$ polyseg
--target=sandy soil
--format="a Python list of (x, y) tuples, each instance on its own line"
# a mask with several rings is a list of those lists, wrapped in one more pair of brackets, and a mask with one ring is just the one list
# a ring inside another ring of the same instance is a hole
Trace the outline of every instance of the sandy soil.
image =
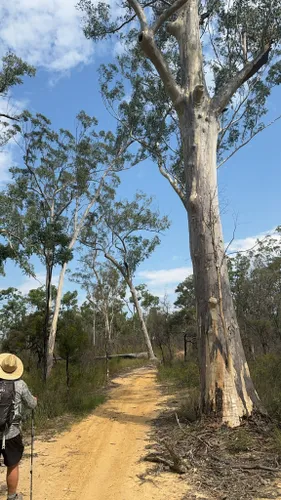
[[(180, 500), (187, 492), (188, 488), (187, 483), (175, 475), (166, 473), (143, 481), (142, 475), (150, 464), (141, 461), (149, 441), (150, 421), (157, 415), (166, 400), (161, 394), (156, 382), (155, 370), (147, 368), (140, 368), (127, 375), (114, 380), (114, 386), (110, 392), (110, 398), (87, 418), (50, 441), (36, 441), (35, 446), (36, 456), (34, 464), (34, 487), (33, 500), (162, 500), (166, 498)], [(21, 467), (20, 489), (23, 493), (25, 498), (29, 498), (29, 460), (24, 460)], [(5, 470), (1, 469), (2, 493)], [(26, 453), (30, 452), (27, 446)]]

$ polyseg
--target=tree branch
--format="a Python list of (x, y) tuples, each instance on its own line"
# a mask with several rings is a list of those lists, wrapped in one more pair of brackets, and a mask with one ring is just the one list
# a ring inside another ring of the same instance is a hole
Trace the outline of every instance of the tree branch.
[(153, 33), (155, 34), (166, 21), (184, 5), (187, 1), (188, 0), (176, 0), (174, 3), (159, 16), (152, 29)]
[(216, 167), (219, 168), (222, 166), (233, 156), (241, 149), (245, 146), (257, 135), (264, 130), (272, 125), (276, 122), (281, 118), (281, 115), (279, 115), (279, 116), (266, 125), (265, 125), (254, 133), (250, 134), (252, 135), (238, 147)]
[[(145, 54), (155, 67), (162, 81), (169, 96), (175, 105), (177, 100), (181, 97), (181, 92), (161, 52), (156, 45), (154, 38), (154, 34), (153, 30), (149, 29), (147, 19), (144, 11), (140, 4), (137, 0), (127, 0), (136, 14), (140, 22), (141, 30), (139, 37), (139, 43)], [(158, 28), (159, 29), (160, 25), (164, 22), (168, 12), (171, 12), (172, 6), (166, 10), (166, 15), (162, 19), (161, 23)], [(161, 15), (158, 21), (159, 22)]]
[(5, 118), (15, 121), (19, 121), (19, 118), (8, 115), (9, 114), (0, 113), (0, 118), (3, 118), (1, 117)]
[(166, 91), (168, 95), (171, 99), (176, 108), (181, 100), (183, 95), (181, 89), (177, 84), (172, 73), (171, 72), (163, 55), (157, 46), (154, 39), (153, 32), (147, 29), (139, 35), (139, 42), (141, 47), (145, 54), (154, 66), (163, 82)]
[(173, 188), (176, 193), (180, 198), (186, 210), (186, 205), (185, 194), (182, 188), (176, 179), (171, 176), (165, 167), (164, 163), (161, 157), (161, 155), (156, 149), (152, 149), (143, 139), (139, 139), (135, 137), (133, 137), (133, 139), (146, 149), (153, 155), (157, 154), (158, 160), (157, 162), (160, 173), (168, 180), (170, 184)]
[(186, 204), (185, 195), (181, 187), (175, 178), (172, 177), (161, 163), (158, 163), (158, 167), (160, 172), (169, 182), (172, 187), (179, 197), (183, 204), (185, 209), (186, 209)]
[(271, 43), (269, 43), (259, 55), (251, 61), (245, 64), (242, 70), (237, 73), (230, 81), (223, 86), (219, 93), (214, 96), (212, 100), (212, 106), (215, 111), (220, 114), (230, 101), (233, 96), (238, 89), (240, 87), (250, 78), (256, 74), (268, 61), (269, 53), (271, 49)]
[(128, 277), (124, 271), (122, 267), (112, 255), (106, 252), (104, 252), (104, 257), (110, 261), (119, 271), (121, 275), (122, 275), (126, 282), (127, 284), (128, 282)]
[(147, 29), (148, 27), (147, 19), (144, 11), (140, 4), (137, 0), (128, 0), (129, 3), (132, 8), (137, 16), (140, 22), (141, 28), (143, 30)]

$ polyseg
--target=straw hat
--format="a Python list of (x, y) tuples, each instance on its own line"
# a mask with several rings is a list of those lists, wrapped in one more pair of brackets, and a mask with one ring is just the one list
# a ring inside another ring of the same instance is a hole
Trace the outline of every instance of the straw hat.
[(22, 361), (16, 356), (12, 354), (8, 353), (4, 353), (0, 354), (0, 379), (9, 380), (14, 380), (18, 379), (22, 376), (24, 369)]

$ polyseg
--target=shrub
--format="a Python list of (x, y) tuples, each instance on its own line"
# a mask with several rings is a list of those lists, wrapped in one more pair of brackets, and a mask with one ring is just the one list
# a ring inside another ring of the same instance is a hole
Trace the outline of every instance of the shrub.
[(267, 354), (260, 357), (250, 364), (251, 373), (255, 386), (263, 404), (271, 416), (281, 422), (281, 357), (273, 354)]
[(248, 430), (249, 429), (242, 428), (238, 428), (240, 429), (235, 430), (229, 437), (227, 445), (227, 448), (229, 452), (234, 454), (242, 452), (245, 452), (252, 448), (253, 444), (253, 439)]
[[(32, 366), (29, 372), (24, 373), (24, 378), (33, 394), (38, 397), (38, 406), (36, 410), (36, 425), (37, 431), (53, 427), (53, 419), (59, 417), (74, 416), (72, 417), (83, 416), (95, 409), (96, 407), (105, 401), (105, 361), (94, 362), (89, 360), (82, 365), (78, 363), (70, 365), (70, 384), (68, 388), (66, 384), (65, 367), (65, 361), (60, 361), (55, 364), (51, 375), (45, 385), (41, 379), (39, 372)], [(110, 376), (114, 376), (128, 368), (132, 369), (144, 365), (145, 360), (114, 359), (110, 361)], [(29, 425), (26, 421), (25, 426)]]
[(186, 362), (180, 360), (176, 360), (170, 365), (159, 365), (158, 372), (158, 380), (161, 382), (170, 382), (178, 387), (197, 388), (199, 387), (199, 372), (197, 363), (191, 360)]

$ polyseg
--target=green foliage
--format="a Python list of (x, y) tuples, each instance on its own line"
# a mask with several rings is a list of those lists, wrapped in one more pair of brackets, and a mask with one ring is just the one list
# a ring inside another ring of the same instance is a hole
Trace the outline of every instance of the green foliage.
[[(80, 418), (85, 416), (105, 401), (106, 397), (104, 392), (105, 372), (104, 363), (91, 361), (86, 362), (82, 360), (71, 365), (70, 370), (70, 384), (68, 388), (64, 382), (65, 374), (64, 362), (58, 361), (55, 365), (51, 376), (48, 380), (46, 385), (43, 383), (34, 367), (29, 371), (25, 371), (24, 378), (32, 391), (38, 398), (38, 406), (36, 410), (36, 427), (37, 431), (50, 429), (52, 433), (69, 423), (69, 418)], [(110, 360), (110, 372), (113, 377), (127, 370), (144, 366), (145, 360), (127, 360)]]
[(78, 291), (70, 292), (71, 291), (67, 292), (63, 295), (61, 302), (62, 309), (70, 310), (71, 309), (76, 310), (78, 306)]
[(44, 429), (53, 428), (54, 424), (52, 420), (57, 417), (62, 417), (66, 415), (79, 416), (83, 416), (91, 411), (105, 400), (105, 396), (99, 391), (102, 387), (104, 378), (102, 365), (92, 367), (75, 365), (71, 367), (70, 385), (68, 388), (64, 381), (65, 377), (65, 368), (63, 362), (57, 362), (54, 368), (52, 375), (46, 385), (42, 382), (36, 370), (32, 370), (28, 373), (26, 372), (24, 377), (32, 391), (38, 398), (38, 406), (36, 412), (36, 425), (39, 430)]
[[(25, 114), (25, 121), (21, 122), (20, 131), (24, 153), (24, 166), (11, 167), (12, 181), (0, 195), (1, 213), (1, 235), (9, 241), (12, 248), (20, 255), (20, 250), (25, 256), (37, 255), (43, 263), (51, 269), (56, 265), (63, 265), (73, 258), (73, 235), (86, 219), (90, 218), (97, 202), (102, 202), (103, 198), (111, 199), (118, 181), (116, 174), (123, 166), (130, 156), (125, 152), (120, 156), (116, 151), (116, 140), (112, 132), (96, 131), (97, 120), (82, 111), (77, 115), (75, 136), (67, 130), (61, 128), (58, 133), (52, 129), (50, 121), (42, 115)], [(93, 202), (86, 213), (84, 207)], [(108, 172), (108, 182), (104, 180)]]
[(124, 277), (131, 279), (140, 263), (147, 259), (152, 253), (160, 242), (159, 234), (169, 227), (170, 223), (166, 216), (161, 217), (158, 210), (151, 210), (152, 198), (147, 196), (143, 193), (137, 192), (133, 201), (123, 200), (102, 206), (102, 215), (100, 224), (93, 228), (90, 224), (84, 234), (84, 239), (95, 251), (102, 251), (105, 257), (107, 258), (117, 267)]
[(5, 263), (7, 259), (15, 259), (16, 255), (16, 254), (13, 248), (11, 248), (9, 244), (6, 245), (0, 244), (0, 274), (5, 275), (4, 270), (4, 263)]
[(177, 286), (175, 291), (178, 296), (174, 304), (175, 304), (176, 307), (190, 309), (195, 308), (195, 295), (194, 284), (193, 275), (189, 276), (182, 282)]
[(251, 376), (252, 376), (254, 383), (262, 402), (272, 418), (276, 418), (281, 423), (281, 360), (280, 355), (274, 354), (267, 354), (258, 358), (250, 363)]
[[(264, 118), (267, 114), (267, 101), (274, 87), (281, 82), (280, 46), (281, 36), (281, 10), (280, 1), (260, 0), (254, 3), (250, 0), (234, 0), (231, 4), (226, 0), (199, 0), (198, 5), (204, 73), (208, 78), (209, 94), (218, 96), (246, 64), (256, 58), (258, 54), (264, 54), (262, 67), (256, 67), (250, 77), (243, 82), (231, 98), (221, 117), (221, 131), (218, 143), (218, 159), (221, 163), (267, 126)], [(138, 43), (139, 33), (143, 28), (135, 24), (136, 18), (130, 2), (123, 2), (117, 16), (114, 8), (105, 2), (94, 3), (90, 0), (80, 0), (79, 7), (85, 15), (85, 23), (84, 30), (86, 37), (95, 41), (112, 36), (121, 43), (124, 50), (116, 59), (115, 63), (107, 66), (102, 65), (100, 72), (101, 88), (105, 100), (110, 111), (116, 110), (116, 116), (119, 121), (119, 131), (120, 137), (131, 134), (139, 148), (135, 158), (142, 159), (149, 157), (167, 174), (176, 182), (181, 191), (185, 192), (185, 185), (181, 144), (178, 119), (173, 104), (166, 94), (163, 83), (153, 65), (144, 55)], [(181, 61), (178, 43), (167, 27), (169, 22), (175, 20), (176, 14), (167, 19), (155, 35), (155, 45), (161, 52), (175, 82), (180, 86), (184, 80), (186, 69)], [(140, 3), (144, 9), (152, 35), (154, 22), (169, 8), (166, 3), (157, 1), (149, 4)], [(128, 101), (128, 94), (132, 97)]]
[(246, 253), (238, 254), (233, 258), (229, 260), (229, 267), (230, 281), (243, 341), (248, 352), (252, 357), (254, 353), (262, 352), (265, 354), (270, 350), (276, 350), (276, 346), (279, 345), (281, 326), (280, 320), (281, 306), (281, 277), (280, 273), (281, 255), (280, 229), (277, 228), (276, 233), (259, 241), (253, 249)]
[(252, 449), (253, 443), (253, 439), (249, 431), (249, 429), (245, 428), (240, 428), (229, 435), (227, 446), (227, 448), (229, 452), (234, 454), (242, 452), (246, 452)]
[(18, 324), (22, 322), (27, 312), (27, 303), (26, 298), (16, 289), (12, 287), (6, 289), (2, 289), (0, 292), (0, 303), (1, 307), (0, 312), (0, 326), (1, 338), (5, 337), (11, 328)]
[(199, 368), (192, 358), (189, 358), (187, 362), (183, 362), (179, 360), (175, 360), (171, 365), (159, 365), (158, 370), (158, 379), (161, 383), (165, 383), (172, 386), (172, 390), (177, 389), (178, 393), (180, 400), (179, 408), (177, 410), (178, 417), (182, 421), (194, 422), (199, 417), (199, 402), (200, 398), (199, 379)]
[[(139, 297), (138, 296), (141, 305), (145, 310), (149, 310), (151, 308), (157, 308), (159, 305), (160, 301), (159, 297), (152, 295), (149, 291), (146, 284), (141, 284), (135, 287), (135, 288), (138, 293)], [(132, 302), (132, 299), (129, 300)]]
[(274, 451), (278, 453), (279, 457), (281, 456), (281, 430), (277, 427), (275, 427), (272, 434), (272, 446), (274, 450)]
[(81, 315), (74, 310), (68, 310), (63, 312), (59, 321), (58, 328), (58, 335), (57, 339), (59, 354), (63, 359), (69, 359), (81, 354), (81, 352), (89, 347), (87, 334), (84, 330)]
[(188, 360), (188, 362), (184, 362), (179, 360), (175, 360), (171, 365), (159, 365), (158, 370), (158, 379), (162, 382), (166, 381), (172, 383), (178, 387), (195, 388), (199, 388), (199, 371), (198, 366), (193, 360)]
[(35, 69), (31, 66), (24, 62), (18, 57), (14, 53), (9, 52), (2, 58), (2, 68), (0, 72), (0, 92), (1, 94), (5, 93), (12, 87), (23, 83), (22, 77), (26, 75), (31, 77), (35, 75)]
[[(23, 61), (13, 53), (9, 52), (2, 58), (2, 67), (0, 71), (0, 95), (2, 98), (2, 105), (3, 107), (0, 111), (0, 146), (2, 147), (8, 143), (8, 142), (19, 130), (18, 120), (25, 117), (25, 112), (21, 114), (17, 114), (9, 112), (9, 94), (12, 88), (15, 86), (23, 83), (23, 77), (27, 76), (31, 77), (35, 75), (35, 69)], [(14, 258), (11, 254), (7, 257)], [(6, 110), (4, 105), (6, 102)]]

